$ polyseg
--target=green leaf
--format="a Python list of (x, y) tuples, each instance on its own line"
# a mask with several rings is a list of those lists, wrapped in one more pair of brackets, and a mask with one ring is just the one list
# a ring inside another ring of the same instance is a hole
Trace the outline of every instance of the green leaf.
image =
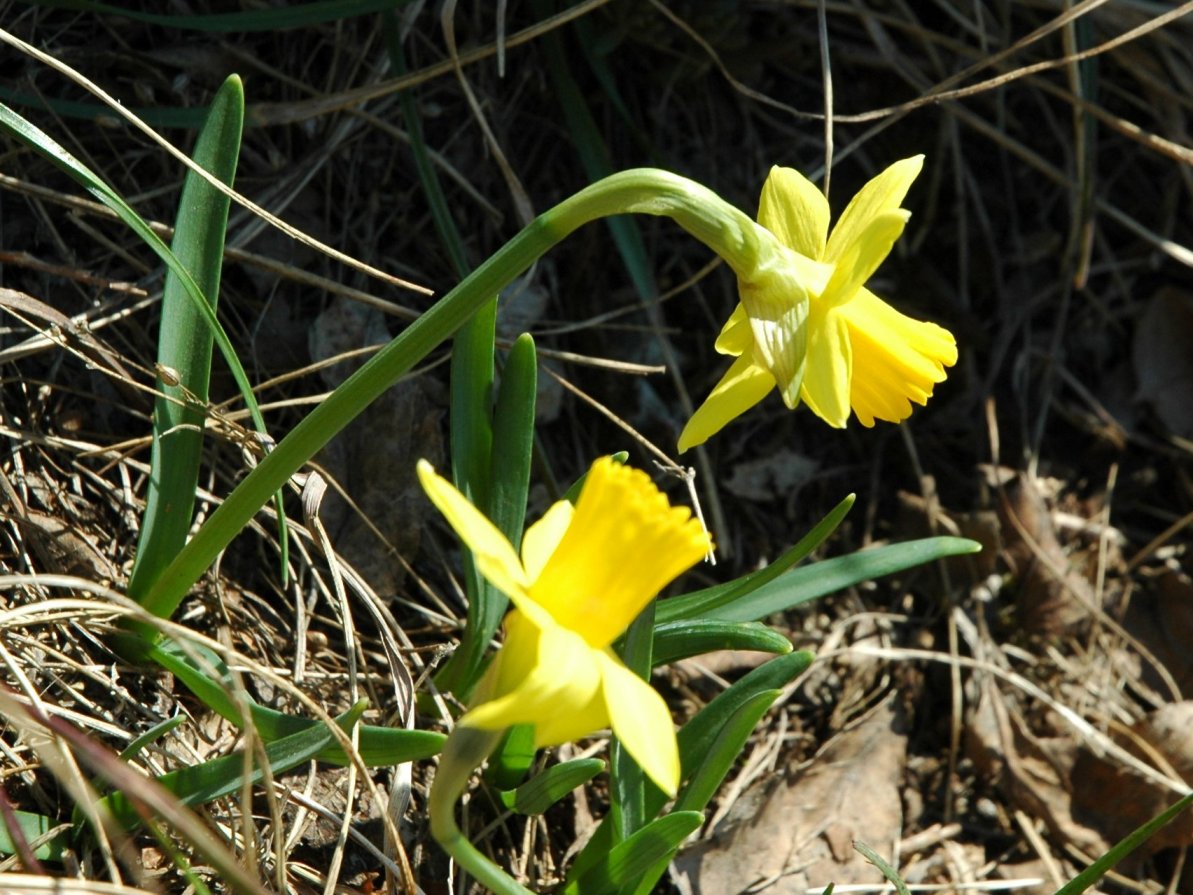
[[(33, 849), (34, 856), (39, 860), (61, 863), (70, 845), (70, 825), (65, 825), (53, 818), (47, 816), (19, 810), (14, 810), (12, 814), (25, 841), (31, 844), (48, 835), (56, 828), (63, 828)], [(10, 832), (4, 822), (0, 818), (0, 854), (16, 854), (16, 847)]]
[(679, 795), (674, 810), (686, 810), (703, 811), (740, 755), (745, 744), (760, 720), (781, 693), (780, 688), (756, 692), (741, 700), (724, 725), (717, 733), (709, 749), (704, 755), (699, 765), (692, 769), (691, 778)]
[(522, 815), (540, 815), (577, 787), (583, 785), (603, 770), (606, 764), (598, 758), (574, 760), (554, 765), (513, 790), (500, 791), (500, 799), (505, 807)]
[(758, 622), (741, 623), (699, 619), (676, 621), (658, 625), (655, 629), (653, 663), (656, 667), (670, 662), (719, 650), (752, 650), (780, 654), (792, 652), (792, 646), (785, 636)]
[(178, 714), (155, 725), (137, 737), (118, 754), (120, 758), (127, 761), (135, 757), (146, 747), (188, 720), (184, 714)]
[(848, 513), (855, 500), (855, 495), (848, 495), (800, 540), (765, 568), (729, 582), (684, 595), (659, 601), (657, 616), (660, 623), (706, 616), (714, 610), (732, 603), (774, 580), (807, 556), (828, 538)]
[[(266, 434), (266, 428), (247, 376), (226, 334), (214, 314), (209, 303), (185, 267), (142, 218), (110, 187), (50, 137), (7, 107), (0, 104), (0, 128), (39, 153), (81, 185), (129, 226), (164, 263), (177, 278), (196, 308), (200, 311), (233, 375), (246, 406), (259, 433)], [(159, 617), (169, 617), (181, 600), (181, 594), (164, 599), (157, 595), (158, 586), (154, 586), (148, 594), (129, 594), (149, 612)], [(227, 542), (239, 531), (225, 532)], [(281, 501), (276, 488), (272, 493)]]
[(668, 618), (700, 617), (728, 621), (747, 621), (760, 619), (859, 583), (907, 569), (949, 556), (979, 552), (981, 545), (971, 540), (953, 537), (935, 537), (859, 551), (845, 556), (822, 561), (787, 573), (733, 601), (709, 606), (702, 600), (690, 600), (693, 595), (668, 600), (666, 604), (681, 604), (671, 607)]
[(703, 813), (686, 811), (671, 813), (648, 824), (624, 841), (615, 846), (596, 863), (581, 874), (569, 880), (562, 890), (562, 895), (609, 895), (637, 885), (641, 878), (661, 861), (668, 861), (685, 839), (703, 823)]
[(855, 840), (853, 844), (854, 849), (880, 870), (886, 879), (896, 888), (898, 895), (910, 895), (907, 885), (892, 865), (880, 856), (870, 846), (863, 842)]
[(529, 334), (522, 334), (511, 347), (505, 359), (493, 414), (491, 477), (489, 516), (496, 526), (505, 533), (515, 548), (520, 549), (525, 522), (534, 440), (534, 429), (537, 383), (537, 356), (534, 341)]
[(1193, 790), (1156, 817), (1142, 825), (1120, 841), (1072, 880), (1057, 891), (1054, 895), (1079, 895), (1094, 885), (1113, 867), (1181, 813), (1193, 805)]
[[(205, 803), (237, 791), (244, 784), (245, 758), (243, 750), (164, 774), (155, 779), (175, 796), (183, 805), (192, 806)], [(280, 774), (315, 758), (336, 741), (331, 731), (322, 723), (264, 745), (265, 759), (272, 774)], [(100, 804), (108, 808), (119, 823), (127, 829), (141, 824), (141, 816), (134, 805), (135, 793), (117, 791), (101, 799)], [(363, 699), (335, 721), (346, 732), (357, 722), (367, 706)], [(254, 760), (249, 782), (258, 783), (265, 779), (264, 771)]]
[[(153, 436), (145, 512), (142, 517), (135, 560), (128, 587), (130, 594), (145, 594), (186, 541), (191, 524), (202, 456), (202, 443), (211, 366), (213, 336), (201, 311), (195, 306), (177, 276), (168, 271), (163, 292), (157, 361), (160, 369), (166, 368), (178, 377), (176, 383), (156, 382), (160, 394), (155, 401)], [(217, 304), (230, 199), (192, 171), (188, 170), (179, 202), (172, 252), (191, 274), (214, 315)], [(244, 92), (240, 78), (230, 75), (216, 95), (195, 147), (193, 160), (227, 186), (232, 184), (238, 162), (244, 114)]]
[(524, 778), (532, 764), (537, 750), (534, 745), (534, 726), (529, 724), (520, 724), (512, 727), (507, 731), (500, 746), (490, 757), (484, 773), (486, 781), (500, 790), (511, 790), (517, 787)]
[[(612, 738), (610, 750), (610, 816), (613, 820), (615, 836), (618, 841), (624, 840), (643, 827), (648, 818), (645, 807), (647, 781), (644, 772), (616, 737)], [(652, 664), (652, 656), (655, 602), (651, 602), (630, 625), (618, 648), (621, 657), (627, 668), (645, 680), (649, 680)]]
[[(717, 736), (703, 762), (695, 771), (690, 782), (681, 791), (672, 811), (703, 811), (740, 755), (745, 743), (759, 721), (782, 691), (776, 689), (758, 693), (743, 701)], [(655, 884), (665, 871), (669, 862), (667, 857), (642, 874), (639, 884), (632, 891), (633, 895), (649, 895)]]
[[(170, 672), (210, 709), (240, 728), (244, 723), (241, 702), (232, 696), (231, 676), (222, 660), (207, 648), (189, 643), (188, 648), (216, 671), (220, 678), (214, 679), (173, 640), (142, 647), (141, 654)], [(440, 733), (367, 725), (358, 727), (358, 750), (369, 767), (386, 766), (433, 756), (441, 750), (445, 737)], [(285, 714), (258, 704), (245, 696), (245, 707), (257, 734), (266, 744), (297, 733), (324, 726), (319, 721)], [(349, 759), (337, 742), (327, 746), (315, 756), (320, 760), (335, 765), (346, 765)]]

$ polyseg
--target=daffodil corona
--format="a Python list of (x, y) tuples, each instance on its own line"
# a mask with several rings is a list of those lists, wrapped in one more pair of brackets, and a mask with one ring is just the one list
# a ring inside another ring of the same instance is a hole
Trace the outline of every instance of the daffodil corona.
[(658, 786), (673, 796), (678, 786), (680, 771), (673, 723), (664, 700), (617, 658), (610, 646), (666, 584), (700, 560), (710, 547), (709, 537), (687, 508), (673, 507), (644, 473), (603, 458), (592, 465), (576, 506), (561, 500), (524, 533), (521, 557), (502, 533), (455, 488), (422, 460), (417, 468), (424, 489), (474, 555), (478, 569), (495, 586), (509, 596), (515, 607), (505, 619), (505, 643), (478, 688), (478, 700), (458, 722), (461, 727), (493, 731), (524, 723), (534, 726), (536, 747), (561, 744), (610, 726), (629, 753)]
[(873, 426), (876, 419), (899, 422), (911, 415), (911, 401), (924, 405), (958, 355), (953, 334), (934, 323), (918, 321), (904, 315), (868, 290), (864, 285), (885, 258), (911, 214), (899, 206), (923, 164), (922, 155), (896, 162), (866, 184), (853, 198), (830, 234), (828, 201), (799, 171), (775, 166), (762, 189), (758, 223), (774, 235), (788, 252), (770, 260), (787, 271), (763, 271), (745, 278), (738, 270), (740, 302), (717, 338), (716, 350), (737, 359), (682, 431), (678, 444), (681, 452), (704, 441), (777, 387), (789, 408), (802, 401), (831, 426), (844, 428), (851, 409), (864, 426)]

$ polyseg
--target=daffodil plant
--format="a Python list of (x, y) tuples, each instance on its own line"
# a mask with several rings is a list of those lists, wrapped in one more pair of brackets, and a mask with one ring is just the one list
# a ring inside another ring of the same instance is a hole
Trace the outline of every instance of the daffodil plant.
[(454, 487), (423, 461), (417, 470), (425, 491), (471, 552), (481, 573), (511, 599), (515, 607), (505, 619), (505, 643), (482, 680), (474, 705), (461, 717), (445, 746), (430, 799), (432, 831), (473, 873), (491, 874), (466, 848), (453, 818), (454, 802), (471, 774), (503, 731), (516, 725), (532, 725), (535, 748), (578, 740), (608, 726), (657, 787), (673, 797), (679, 785), (680, 765), (674, 728), (666, 703), (651, 686), (627, 668), (610, 647), (662, 588), (705, 556), (711, 546), (709, 536), (686, 507), (673, 507), (643, 472), (602, 457), (590, 468), (577, 504), (559, 500), (523, 534), (521, 557), (505, 536)]

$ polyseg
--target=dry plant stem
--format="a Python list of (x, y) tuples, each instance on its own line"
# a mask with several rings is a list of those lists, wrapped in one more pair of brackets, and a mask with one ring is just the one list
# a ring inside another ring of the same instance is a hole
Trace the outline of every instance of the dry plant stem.
[(170, 617), (188, 591), (222, 551), (278, 489), (339, 431), (468, 320), (483, 303), (499, 293), (544, 253), (583, 224), (614, 214), (642, 213), (669, 217), (720, 255), (740, 277), (752, 273), (774, 244), (774, 236), (708, 189), (688, 179), (658, 169), (635, 169), (615, 174), (583, 190), (538, 217), (407, 328), (302, 420), (260, 463), (228, 497), (166, 569), (148, 593), (138, 596), (138, 602), (155, 617)]

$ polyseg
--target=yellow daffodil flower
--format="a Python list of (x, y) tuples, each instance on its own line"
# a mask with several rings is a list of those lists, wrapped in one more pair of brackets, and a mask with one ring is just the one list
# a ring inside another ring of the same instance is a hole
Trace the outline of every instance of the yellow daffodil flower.
[(520, 557), (506, 537), (454, 487), (422, 460), (417, 471), (425, 491), (473, 554), (479, 571), (496, 587), (509, 596), (515, 607), (505, 618), (505, 642), (478, 689), (480, 700), (459, 720), (459, 725), (496, 731), (518, 724), (533, 724), (536, 748), (578, 739), (610, 726), (629, 753), (660, 788), (674, 796), (681, 775), (674, 729), (665, 701), (615, 656), (610, 646), (666, 584), (700, 560), (710, 548), (710, 538), (686, 507), (673, 507), (644, 473), (604, 458), (592, 465), (576, 506), (561, 500), (525, 532)]
[(851, 409), (864, 426), (873, 426), (876, 418), (898, 423), (912, 414), (911, 400), (923, 405), (958, 357), (954, 336), (941, 326), (908, 318), (864, 287), (889, 252), (911, 214), (899, 206), (923, 164), (922, 155), (896, 162), (866, 184), (854, 197), (829, 234), (830, 207), (822, 192), (797, 171), (775, 166), (762, 189), (758, 221), (791, 251), (794, 277), (743, 279), (739, 273), (740, 302), (716, 339), (716, 351), (738, 358), (682, 431), (678, 445), (681, 452), (703, 442), (778, 386), (787, 407), (794, 408), (801, 400), (832, 427), (844, 428)]

